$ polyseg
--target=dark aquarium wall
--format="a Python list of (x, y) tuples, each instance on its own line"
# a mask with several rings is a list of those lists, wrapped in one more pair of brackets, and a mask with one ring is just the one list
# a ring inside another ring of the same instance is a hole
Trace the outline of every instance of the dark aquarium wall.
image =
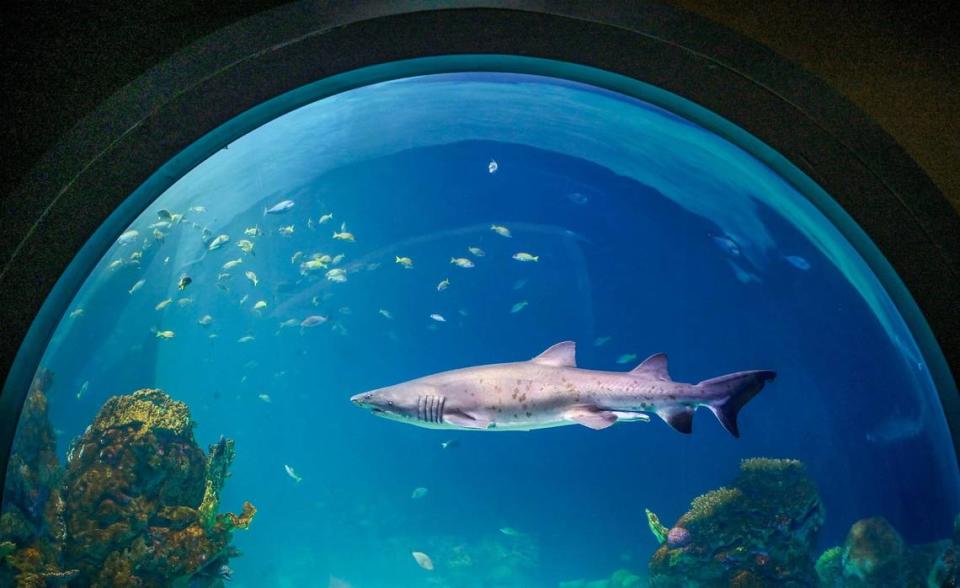
[(26, 586), (292, 586), (368, 587), (933, 586), (957, 585), (960, 481), (947, 426), (926, 364), (895, 305), (860, 255), (804, 194), (744, 149), (654, 103), (569, 81), (527, 75), (462, 73), (400, 79), (336, 94), (290, 112), (234, 141), (179, 179), (120, 234), (77, 293), (46, 349), (17, 430), (0, 517), (0, 584)]

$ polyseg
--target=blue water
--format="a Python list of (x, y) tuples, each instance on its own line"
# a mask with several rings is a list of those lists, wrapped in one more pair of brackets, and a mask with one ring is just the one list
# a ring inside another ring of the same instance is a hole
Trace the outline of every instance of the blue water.
[[(946, 537), (959, 506), (956, 465), (929, 375), (901, 320), (859, 257), (798, 193), (750, 156), (701, 128), (639, 101), (592, 88), (531, 77), (474, 74), (413, 79), (355, 91), (291, 113), (222, 150), (182, 179), (130, 226), (140, 233), (132, 243), (113, 245), (69, 309), (83, 308), (83, 316), (64, 319), (42, 362), (55, 373), (50, 412), (64, 451), (109, 396), (156, 386), (189, 405), (203, 447), (226, 435), (236, 441), (237, 455), (221, 507), (235, 512), (246, 499), (259, 508), (252, 527), (234, 537), (244, 555), (232, 561), (235, 586), (325, 586), (331, 575), (357, 588), (396, 586), (555, 586), (560, 580), (603, 578), (622, 566), (641, 574), (657, 544), (647, 528), (644, 507), (669, 523), (684, 513), (693, 497), (731, 481), (742, 458), (758, 456), (800, 458), (818, 484), (827, 512), (821, 546), (837, 545), (855, 520), (882, 514), (912, 543)], [(779, 376), (740, 413), (741, 440), (730, 437), (708, 411), (697, 411), (692, 435), (682, 435), (661, 422), (620, 424), (599, 432), (578, 425), (524, 433), (435, 431), (377, 418), (347, 401), (355, 393), (457, 367), (528, 359), (562, 340), (575, 340), (581, 368), (626, 371), (652, 353), (667, 352), (673, 379), (690, 383), (742, 369), (774, 369)], [(295, 252), (342, 254), (347, 282), (331, 282), (320, 271), (305, 277), (291, 258)], [(150, 236), (160, 208), (185, 215), (160, 241)], [(207, 252), (201, 227), (232, 238), (223, 248)], [(308, 330), (279, 324), (311, 315), (327, 316), (326, 323)], [(415, 565), (411, 551), (428, 552), (437, 568), (430, 573)], [(286, 198), (296, 203), (288, 213), (264, 216), (263, 210)], [(222, 264), (238, 257), (242, 263), (217, 285)], [(333, 240), (343, 221), (357, 241)], [(141, 262), (108, 267), (141, 249)], [(511, 259), (521, 251), (540, 256), (534, 264)], [(450, 257), (471, 258), (475, 268), (450, 265)], [(256, 244), (249, 256), (235, 244), (244, 237)], [(181, 293), (176, 284), (183, 272), (194, 281)], [(511, 239), (492, 232), (491, 223), (510, 228)], [(395, 255), (413, 259), (412, 270), (395, 263)], [(255, 225), (263, 235), (246, 238), (242, 230)], [(175, 331), (170, 340), (156, 338), (155, 330)], [(284, 471), (287, 464), (303, 479), (298, 484)], [(168, 297), (174, 301), (160, 312), (153, 307)], [(214, 318), (208, 327), (196, 323), (206, 313)], [(242, 274), (255, 271), (257, 287)]]

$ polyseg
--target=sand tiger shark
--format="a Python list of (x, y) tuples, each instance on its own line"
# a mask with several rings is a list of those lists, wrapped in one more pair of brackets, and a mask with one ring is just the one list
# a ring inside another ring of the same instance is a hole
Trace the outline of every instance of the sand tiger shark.
[(576, 366), (574, 341), (564, 341), (553, 346), (529, 361), (475, 366), (443, 372), (355, 395), (350, 399), (355, 405), (371, 410), (375, 415), (427, 428), (496, 431), (525, 431), (574, 424), (600, 430), (622, 421), (650, 421), (647, 413), (656, 414), (680, 433), (691, 433), (693, 412), (703, 405), (711, 410), (728, 432), (738, 438), (737, 413), (776, 375), (774, 371), (760, 370), (737, 372), (691, 384), (672, 381), (668, 373), (666, 354), (654, 354), (628, 373), (581, 369)]

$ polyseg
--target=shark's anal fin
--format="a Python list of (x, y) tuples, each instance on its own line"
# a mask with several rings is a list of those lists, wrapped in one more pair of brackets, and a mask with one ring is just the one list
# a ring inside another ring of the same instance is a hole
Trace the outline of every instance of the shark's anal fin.
[(539, 355), (530, 360), (533, 363), (557, 367), (576, 367), (575, 354), (575, 343), (572, 341), (563, 341), (552, 346)]
[(456, 426), (465, 428), (482, 430), (490, 427), (490, 421), (485, 419), (478, 419), (465, 413), (458, 411), (446, 411), (442, 419), (447, 423)]
[(671, 407), (658, 410), (657, 413), (664, 421), (676, 430), (682, 433), (688, 434), (692, 432), (692, 420), (694, 412), (694, 407), (676, 406)]
[(604, 429), (616, 423), (618, 419), (617, 415), (612, 412), (599, 410), (591, 408), (573, 408), (565, 414), (565, 418), (595, 430)]
[(655, 378), (662, 381), (672, 381), (669, 375), (667, 357), (665, 353), (657, 353), (649, 357), (628, 373), (637, 375), (642, 374)]

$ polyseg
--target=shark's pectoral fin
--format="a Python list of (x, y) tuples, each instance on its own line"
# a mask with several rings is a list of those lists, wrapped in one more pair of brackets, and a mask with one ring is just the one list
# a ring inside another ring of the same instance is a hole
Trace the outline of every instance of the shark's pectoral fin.
[(460, 427), (472, 429), (485, 429), (490, 428), (491, 423), (488, 419), (476, 418), (466, 413), (459, 411), (448, 411), (443, 415), (443, 420), (448, 424)]
[(616, 423), (618, 419), (617, 415), (610, 411), (594, 410), (587, 408), (577, 408), (569, 411), (565, 414), (565, 418), (595, 430), (604, 429)]

